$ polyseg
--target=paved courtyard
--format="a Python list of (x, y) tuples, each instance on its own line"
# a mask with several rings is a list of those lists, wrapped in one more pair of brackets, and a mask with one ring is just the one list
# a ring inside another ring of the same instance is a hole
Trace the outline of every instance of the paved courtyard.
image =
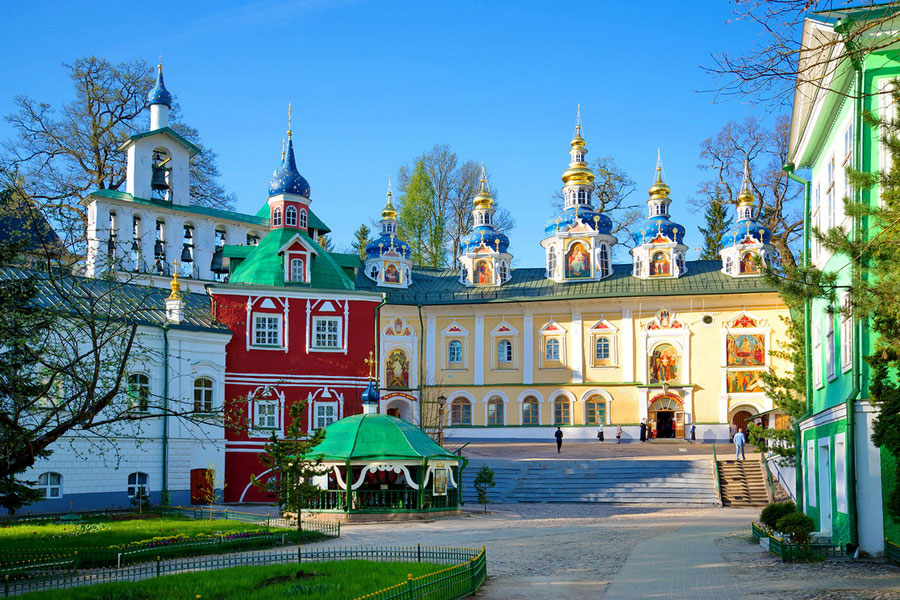
[(467, 512), (465, 516), (417, 523), (390, 523), (346, 526), (340, 539), (320, 545), (431, 545), (487, 548), (489, 577), (479, 596), (488, 599), (582, 599), (586, 598), (727, 599), (744, 598), (753, 600), (826, 598), (835, 600), (900, 598), (900, 568), (877, 563), (845, 562), (839, 564), (785, 565), (748, 542), (750, 522), (759, 514), (757, 509), (704, 508), (698, 509), (627, 507), (597, 504), (520, 504), (491, 506), (491, 514)]

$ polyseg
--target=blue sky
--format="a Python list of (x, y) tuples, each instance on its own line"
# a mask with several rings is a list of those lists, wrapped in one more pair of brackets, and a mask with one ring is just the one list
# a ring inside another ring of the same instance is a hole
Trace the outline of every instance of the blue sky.
[[(218, 151), (224, 186), (238, 195), (238, 210), (254, 213), (265, 200), (268, 181), (279, 160), (288, 102), (294, 104), (294, 129), (299, 168), (311, 183), (313, 208), (333, 230), (337, 246), (347, 246), (357, 225), (376, 218), (383, 203), (387, 176), (436, 143), (449, 143), (461, 158), (485, 161), (500, 199), (517, 217), (510, 241), (517, 267), (543, 264), (539, 243), (552, 196), (560, 187), (579, 102), (591, 157), (610, 155), (636, 180), (641, 200), (651, 182), (659, 146), (673, 198), (672, 216), (689, 228), (686, 242), (693, 249), (701, 244), (698, 211), (686, 204), (704, 175), (697, 167), (700, 142), (728, 122), (751, 114), (767, 119), (766, 110), (733, 100), (716, 103), (713, 94), (697, 92), (713, 87), (715, 81), (700, 69), (714, 51), (748, 48), (757, 32), (744, 23), (729, 24), (728, 2), (424, 2), (275, 0), (253, 2), (66, 2), (20, 3), (5, 7), (7, 26), (1, 43), (7, 60), (0, 63), (0, 114), (10, 113), (17, 92), (57, 105), (70, 97), (70, 85), (59, 63), (92, 53), (116, 62), (141, 58), (153, 63), (162, 52), (168, 88), (177, 96), (186, 121), (200, 130), (204, 143)], [(0, 123), (0, 138), (10, 136), (9, 127)]]

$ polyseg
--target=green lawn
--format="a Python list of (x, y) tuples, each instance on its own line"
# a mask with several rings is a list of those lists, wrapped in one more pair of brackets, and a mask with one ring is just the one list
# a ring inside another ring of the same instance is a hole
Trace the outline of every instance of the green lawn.
[(163, 518), (121, 520), (99, 519), (90, 519), (78, 524), (62, 524), (51, 522), (38, 522), (0, 526), (0, 554), (11, 551), (17, 553), (29, 551), (72, 550), (84, 548), (103, 548), (151, 539), (155, 537), (171, 537), (181, 533), (192, 537), (202, 533), (263, 531), (265, 528), (258, 525), (229, 520), (202, 521), (176, 517)]
[(124, 582), (26, 594), (17, 597), (25, 600), (193, 600), (200, 598), (207, 600), (281, 600), (288, 598), (350, 600), (405, 581), (410, 573), (415, 577), (446, 568), (446, 565), (423, 563), (393, 563), (350, 560), (256, 567), (242, 567), (159, 577), (139, 582)]

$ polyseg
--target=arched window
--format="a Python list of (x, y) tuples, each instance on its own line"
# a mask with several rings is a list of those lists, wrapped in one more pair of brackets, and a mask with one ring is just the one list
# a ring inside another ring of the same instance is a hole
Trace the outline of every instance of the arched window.
[(554, 425), (566, 425), (571, 424), (570, 404), (569, 399), (563, 396), (559, 396), (554, 401)]
[(149, 478), (147, 473), (141, 472), (136, 472), (129, 474), (127, 492), (129, 498), (137, 498), (141, 499), (149, 497)]
[(732, 257), (728, 255), (725, 259), (724, 269), (727, 274), (731, 274), (733, 269), (733, 264)]
[(681, 252), (675, 254), (676, 262), (676, 266), (680, 275), (683, 275), (685, 272), (685, 265), (684, 256)]
[(604, 397), (597, 395), (593, 395), (588, 398), (585, 404), (585, 425), (597, 425), (606, 422), (606, 403)]
[(609, 251), (607, 243), (601, 243), (600, 247), (599, 256), (599, 265), (601, 277), (605, 277), (609, 275), (611, 270), (610, 266)]
[(498, 267), (498, 272), (501, 283), (507, 280), (509, 276), (508, 269), (506, 261), (500, 261)]
[(635, 276), (639, 276), (641, 275), (642, 265), (640, 258), (636, 258), (634, 259), (633, 268), (633, 275)]
[(297, 211), (296, 207), (292, 206), (288, 206), (285, 211), (285, 224), (288, 226), (297, 226)]
[(611, 346), (609, 338), (605, 337), (597, 337), (595, 343), (595, 364), (609, 364)]
[(456, 398), (451, 402), (450, 419), (450, 426), (472, 425), (472, 407), (470, 401), (464, 398)]
[(296, 282), (302, 282), (305, 280), (304, 275), (304, 265), (301, 259), (293, 258), (290, 262), (290, 280)]
[(448, 363), (451, 365), (460, 365), (463, 361), (463, 352), (462, 343), (457, 340), (453, 340), (448, 345)]
[(547, 269), (550, 276), (554, 276), (557, 268), (557, 260), (556, 249), (553, 247), (549, 247), (547, 253)]
[(488, 425), (504, 425), (504, 406), (502, 398), (495, 396), (489, 400), (487, 408), (488, 410)]
[(37, 489), (43, 493), (45, 498), (59, 498), (63, 497), (62, 484), (62, 475), (55, 472), (44, 472), (38, 478)]
[(581, 204), (585, 203), (586, 199), (586, 193), (584, 189), (579, 189), (577, 193), (578, 202)]
[(522, 425), (539, 425), (539, 402), (534, 396), (528, 396), (523, 400), (522, 417)]
[(205, 377), (194, 379), (194, 412), (203, 413), (211, 413), (213, 409), (213, 381)]
[(282, 211), (280, 207), (273, 208), (272, 219), (272, 226), (282, 226)]
[(299, 214), (299, 227), (306, 229), (308, 226), (308, 216), (306, 208), (301, 208)]
[(149, 376), (142, 374), (129, 374), (127, 381), (127, 394), (130, 401), (131, 407), (141, 412), (147, 412), (149, 408), (150, 387)]
[(507, 340), (501, 340), (498, 344), (498, 363), (505, 364), (511, 363), (513, 359), (513, 350), (511, 342)]
[(560, 361), (560, 343), (558, 339), (554, 338), (551, 338), (546, 341), (545, 350), (545, 360), (551, 362), (556, 362)]

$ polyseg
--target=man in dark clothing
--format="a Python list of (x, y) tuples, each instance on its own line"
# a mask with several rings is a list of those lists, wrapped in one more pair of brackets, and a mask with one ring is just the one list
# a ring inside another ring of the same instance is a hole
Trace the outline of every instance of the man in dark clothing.
[(647, 438), (647, 426), (646, 422), (642, 420), (640, 424), (640, 440), (641, 442), (645, 442)]
[(558, 453), (561, 453), (561, 450), (563, 434), (560, 427), (558, 427), (554, 435), (555, 435), (557, 448)]

